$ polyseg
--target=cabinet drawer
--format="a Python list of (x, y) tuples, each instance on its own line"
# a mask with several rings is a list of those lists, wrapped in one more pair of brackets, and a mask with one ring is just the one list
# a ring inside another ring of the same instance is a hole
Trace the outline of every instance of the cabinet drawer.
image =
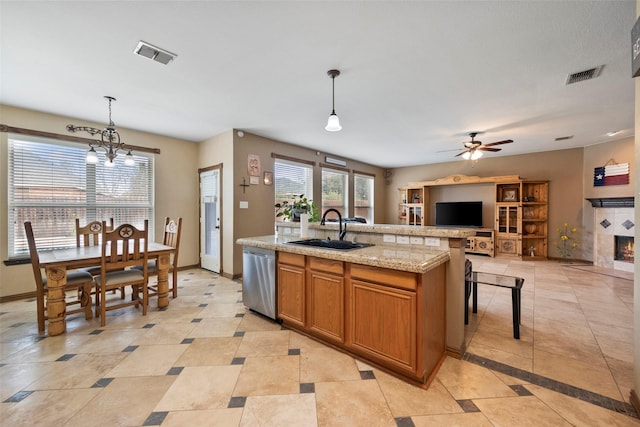
[(344, 271), (343, 261), (340, 261), (327, 259), (314, 257), (309, 257), (310, 265), (311, 270), (316, 270), (338, 274), (342, 275)]
[(366, 280), (372, 282), (399, 288), (415, 291), (417, 288), (417, 283), (416, 274), (408, 272), (358, 264), (352, 264), (351, 269), (351, 277)]
[(298, 266), (303, 267), (305, 266), (305, 256), (303, 255), (290, 253), (286, 252), (278, 251), (278, 262), (280, 263)]

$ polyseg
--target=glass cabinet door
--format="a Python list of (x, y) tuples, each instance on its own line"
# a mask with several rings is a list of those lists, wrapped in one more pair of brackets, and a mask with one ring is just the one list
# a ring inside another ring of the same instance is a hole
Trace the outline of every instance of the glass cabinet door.
[(498, 233), (518, 234), (519, 232), (518, 228), (519, 222), (519, 206), (501, 205), (497, 205), (497, 229)]

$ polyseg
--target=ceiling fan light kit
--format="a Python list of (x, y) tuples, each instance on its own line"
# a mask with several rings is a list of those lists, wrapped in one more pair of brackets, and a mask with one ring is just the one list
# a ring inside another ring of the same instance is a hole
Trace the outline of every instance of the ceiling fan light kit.
[(327, 131), (340, 131), (342, 128), (340, 124), (339, 119), (335, 112), (335, 77), (340, 76), (340, 71), (336, 69), (330, 69), (327, 73), (332, 80), (332, 111), (328, 119), (327, 124), (325, 128)]
[(456, 157), (461, 155), (463, 159), (468, 160), (477, 160), (483, 156), (483, 151), (497, 152), (501, 150), (500, 148), (493, 148), (492, 146), (505, 144), (514, 142), (509, 139), (507, 140), (499, 141), (483, 145), (481, 141), (475, 140), (475, 138), (478, 134), (478, 132), (470, 132), (469, 135), (471, 137), (471, 141), (463, 142), (464, 148), (462, 152), (456, 155)]

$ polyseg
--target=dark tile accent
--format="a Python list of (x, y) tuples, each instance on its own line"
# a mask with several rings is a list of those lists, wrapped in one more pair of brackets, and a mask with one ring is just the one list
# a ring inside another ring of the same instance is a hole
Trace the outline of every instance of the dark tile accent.
[(539, 375), (495, 361), (469, 353), (465, 353), (461, 359), (519, 379), (577, 399), (635, 418), (640, 418), (631, 404), (626, 402), (620, 401), (583, 389), (549, 378)]
[(364, 371), (358, 371), (360, 372), (360, 376), (362, 380), (367, 380), (376, 379), (374, 372), (371, 370), (366, 370)]
[(242, 318), (244, 317), (244, 313), (238, 313), (234, 315), (236, 316), (234, 317), (238, 318)]
[(480, 412), (480, 409), (474, 404), (472, 400), (468, 399), (464, 399), (462, 400), (457, 400), (457, 402), (461, 408), (462, 408), (465, 413)]
[(185, 368), (183, 367), (171, 367), (167, 373), (167, 375), (179, 375), (182, 371)]
[(7, 314), (9, 312), (0, 312), (0, 316)]
[(297, 349), (289, 349), (288, 351), (288, 355), (300, 355), (300, 349), (296, 348)]
[(628, 230), (634, 227), (634, 223), (632, 221), (628, 220), (626, 220), (622, 225)]
[(143, 327), (143, 329), (149, 329), (154, 327), (156, 325), (154, 324), (145, 324)]
[(161, 425), (168, 414), (167, 410), (162, 412), (152, 412), (143, 423), (143, 426), (148, 426)]
[(210, 292), (205, 292), (204, 295), (206, 296), (210, 296), (213, 294)]
[(244, 406), (246, 402), (246, 397), (244, 396), (240, 396), (238, 397), (231, 397), (230, 402), (229, 400), (228, 408), (239, 408), (244, 407)]
[(193, 338), (186, 338), (182, 340), (181, 344), (189, 344), (193, 343), (195, 339)]
[(67, 361), (73, 358), (76, 354), (65, 354), (62, 356), (55, 360), (61, 362)]
[(532, 396), (533, 394), (527, 389), (522, 385), (511, 385), (510, 388), (516, 392), (519, 396)]
[(233, 336), (236, 337), (243, 337), (245, 333), (244, 331), (238, 331), (236, 332), (235, 332)]
[(315, 384), (313, 383), (301, 383), (300, 386), (300, 393), (315, 393)]
[(204, 303), (203, 304), (199, 304), (198, 308), (199, 306), (199, 308), (203, 308), (208, 306), (208, 304)]
[(137, 345), (131, 345), (133, 346), (128, 346), (122, 351), (125, 352), (131, 352), (135, 351), (138, 347)]
[(603, 228), (607, 228), (612, 224), (606, 219), (604, 219), (604, 220), (600, 222), (600, 224)]
[(98, 335), (104, 332), (104, 330), (96, 329), (98, 330), (95, 330), (89, 333), (89, 335)]
[(234, 357), (231, 362), (231, 365), (243, 365), (245, 361), (245, 358), (243, 357)]
[(16, 328), (27, 324), (26, 322), (19, 322), (14, 324), (13, 324), (8, 327), (12, 328)]
[(115, 378), (101, 378), (92, 385), (91, 388), (103, 388), (109, 385), (114, 379)]
[(4, 403), (20, 402), (34, 392), (32, 391), (20, 391), (5, 400)]
[(399, 427), (415, 427), (415, 425), (410, 417), (397, 417), (399, 418), (395, 418), (396, 426)]
[(7, 365), (4, 363), (0, 363), (0, 368), (4, 367), (5, 366)]
[(191, 323), (200, 323), (202, 320), (202, 318), (195, 318), (191, 320)]

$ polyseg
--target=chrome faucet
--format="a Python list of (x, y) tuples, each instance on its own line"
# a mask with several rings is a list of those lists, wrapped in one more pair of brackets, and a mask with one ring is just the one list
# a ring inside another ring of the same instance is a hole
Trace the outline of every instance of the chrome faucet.
[(343, 228), (343, 224), (342, 217), (339, 211), (333, 208), (329, 208), (331, 209), (328, 209), (323, 213), (320, 225), (325, 225), (325, 221), (326, 215), (330, 212), (334, 212), (338, 215), (339, 225), (339, 237), (338, 235), (339, 240), (344, 240), (344, 238), (346, 234), (346, 222), (344, 225), (344, 231)]

